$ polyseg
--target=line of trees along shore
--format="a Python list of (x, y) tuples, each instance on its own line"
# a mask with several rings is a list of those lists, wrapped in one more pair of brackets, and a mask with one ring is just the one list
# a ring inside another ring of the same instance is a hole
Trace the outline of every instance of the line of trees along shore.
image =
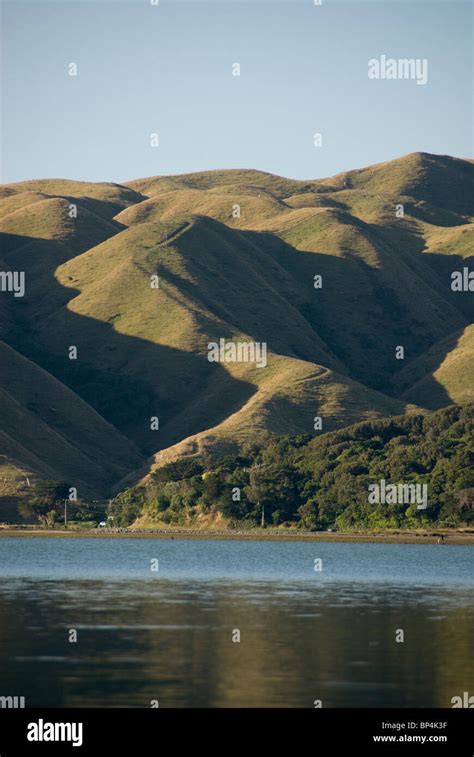
[[(230, 526), (247, 527), (266, 526), (292, 526), (310, 530), (333, 528), (352, 530), (468, 526), (474, 524), (474, 404), (458, 406), (453, 405), (431, 414), (402, 416), (363, 422), (316, 438), (306, 435), (270, 438), (261, 444), (245, 445), (238, 453), (218, 459), (182, 459), (155, 470), (146, 486), (136, 486), (126, 490), (113, 499), (108, 509), (116, 526), (126, 527), (144, 515), (147, 524), (191, 525), (206, 518), (222, 517)], [(418, 509), (416, 502), (370, 503), (368, 486), (382, 479), (393, 484), (427, 484), (427, 509)]]

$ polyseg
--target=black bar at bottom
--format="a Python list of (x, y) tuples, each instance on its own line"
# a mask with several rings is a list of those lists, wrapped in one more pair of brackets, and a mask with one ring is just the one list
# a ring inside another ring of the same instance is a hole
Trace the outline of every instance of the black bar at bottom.
[(259, 709), (158, 709), (0, 709), (0, 757), (17, 757), (25, 755), (75, 755), (130, 754), (136, 756), (199, 750), (224, 753), (241, 749), (244, 754), (258, 745), (264, 746), (266, 755), (273, 747), (280, 753), (283, 746), (292, 745), (292, 755), (310, 748), (313, 755), (327, 755), (344, 750), (344, 754), (431, 755), (448, 755), (452, 757), (474, 757), (474, 713), (469, 709)]

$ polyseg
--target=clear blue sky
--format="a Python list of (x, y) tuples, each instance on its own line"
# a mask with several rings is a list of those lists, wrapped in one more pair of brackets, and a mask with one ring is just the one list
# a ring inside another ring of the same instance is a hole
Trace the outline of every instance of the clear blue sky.
[[(145, 176), (222, 168), (256, 168), (295, 178), (321, 177), (420, 150), (464, 157), (472, 157), (472, 4), (455, 0), (371, 0), (367, 2), (327, 0), (315, 7), (312, 0), (199, 1), (163, 0), (153, 7), (148, 0), (63, 0), (56, 2), (9, 0), (3, 3), (2, 134), (2, 182), (33, 178), (60, 177), (88, 180), (122, 181)], [(428, 58), (428, 83), (422, 87), (412, 80), (369, 80), (368, 59), (384, 54), (396, 58)], [(159, 133), (160, 147), (150, 147), (150, 133)], [(67, 75), (70, 61), (78, 64), (77, 78)], [(313, 147), (314, 132), (323, 134), (323, 146)], [(241, 63), (241, 77), (232, 77), (232, 63)]]

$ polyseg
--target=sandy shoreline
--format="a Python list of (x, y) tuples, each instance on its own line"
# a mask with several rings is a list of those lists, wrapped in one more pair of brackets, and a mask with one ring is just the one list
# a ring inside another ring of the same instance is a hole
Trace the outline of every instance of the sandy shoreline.
[(448, 545), (474, 545), (474, 530), (445, 530), (344, 533), (345, 532), (314, 532), (280, 531), (268, 529), (255, 529), (251, 531), (222, 531), (183, 529), (131, 530), (116, 531), (103, 529), (84, 530), (44, 529), (0, 527), (0, 537), (16, 537), (91, 538), (139, 538), (172, 539), (266, 540), (289, 541), (309, 541), (371, 543), (437, 544)]

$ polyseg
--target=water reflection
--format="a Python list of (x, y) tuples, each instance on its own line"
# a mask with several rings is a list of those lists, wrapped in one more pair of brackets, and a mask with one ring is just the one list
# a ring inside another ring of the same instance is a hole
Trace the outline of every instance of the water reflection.
[[(149, 706), (152, 699), (158, 699), (161, 707), (292, 706), (311, 707), (314, 699), (322, 699), (324, 706), (448, 706), (456, 692), (472, 689), (474, 671), (472, 633), (474, 620), (468, 593), (459, 592), (440, 608), (440, 598), (411, 591), (352, 590), (351, 586), (324, 589), (279, 589), (271, 584), (244, 586), (223, 585), (194, 590), (178, 582), (146, 587), (136, 581), (124, 582), (119, 588), (95, 581), (67, 582), (53, 590), (50, 582), (11, 582), (8, 591), (0, 591), (2, 686), (6, 692), (24, 694), (29, 706)], [(78, 644), (68, 643), (68, 629), (78, 630)], [(397, 628), (404, 629), (405, 643), (394, 642)], [(240, 629), (241, 643), (232, 643), (232, 629)]]
[[(195, 542), (167, 545), (167, 570), (152, 579), (141, 567), (163, 547), (139, 541), (128, 551), (121, 542), (62, 541), (59, 556), (54, 544), (30, 540), (26, 551), (21, 544), (0, 545), (0, 662), (2, 694), (26, 696), (27, 706), (149, 707), (151, 700), (159, 699), (160, 707), (312, 707), (315, 699), (322, 699), (324, 707), (449, 707), (452, 696), (474, 689), (472, 553), (467, 548), (441, 550), (448, 565), (439, 562), (439, 552), (416, 547), (400, 551), (364, 545), (332, 545), (326, 560), (333, 560), (333, 579), (318, 580), (305, 566), (311, 565), (315, 547), (303, 543), (287, 544), (250, 543), (215, 543), (199, 551)], [(393, 563), (403, 554), (404, 569), (394, 576)], [(78, 643), (68, 643), (68, 629), (78, 629)], [(395, 643), (396, 629), (404, 629), (404, 643)], [(240, 629), (241, 643), (232, 643), (232, 630)], [(275, 564), (286, 569), (275, 574)]]

